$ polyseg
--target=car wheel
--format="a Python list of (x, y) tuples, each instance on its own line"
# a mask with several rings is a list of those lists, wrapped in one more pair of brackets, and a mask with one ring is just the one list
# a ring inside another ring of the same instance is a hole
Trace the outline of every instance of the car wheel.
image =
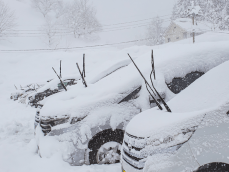
[(124, 133), (122, 130), (118, 130), (118, 129), (113, 131), (112, 129), (107, 129), (109, 130), (105, 130), (95, 135), (90, 142), (89, 141), (88, 147), (91, 151), (89, 153), (89, 160), (90, 164), (111, 164), (118, 163), (120, 162), (121, 150), (121, 145), (123, 141)]

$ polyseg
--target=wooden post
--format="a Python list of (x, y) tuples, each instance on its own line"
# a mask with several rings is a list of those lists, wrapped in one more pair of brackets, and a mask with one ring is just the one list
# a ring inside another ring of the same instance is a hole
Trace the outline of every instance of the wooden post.
[(83, 54), (83, 76), (86, 77), (85, 72), (85, 54)]

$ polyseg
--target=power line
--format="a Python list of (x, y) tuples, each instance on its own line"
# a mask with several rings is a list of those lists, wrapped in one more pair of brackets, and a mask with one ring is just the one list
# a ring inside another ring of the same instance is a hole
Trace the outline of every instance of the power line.
[[(13, 52), (29, 52), (40, 51), (42, 52), (47, 51), (51, 52), (49, 51), (67, 50), (81, 49), (90, 48), (102, 47), (116, 45), (131, 43), (144, 41), (154, 39), (152, 38), (143, 38), (145, 39), (141, 39), (135, 40), (127, 41), (116, 43), (105, 44), (95, 45), (88, 46), (72, 47), (61, 48), (51, 49), (32, 49), (16, 50), (0, 50), (0, 52), (6, 53)], [(229, 33), (221, 32), (216, 32), (212, 31), (212, 32), (217, 33), (229, 34)], [(175, 34), (170, 34), (173, 35), (177, 35)], [(209, 31), (211, 31), (210, 29)]]
[[(111, 28), (106, 30), (98, 31), (99, 32), (105, 32), (116, 31), (130, 29), (142, 27), (148, 26), (152, 23), (151, 22), (149, 23), (142, 23), (142, 25), (131, 25), (114, 28)], [(25, 34), (32, 35), (47, 35), (47, 33), (6, 33), (7, 35), (3, 37), (40, 37), (38, 36), (26, 36), (27, 35)], [(71, 31), (67, 32), (48, 32), (51, 33), (56, 34), (52, 36), (60, 36), (73, 35), (71, 34), (75, 32), (74, 31)], [(169, 19), (165, 20), (162, 22), (172, 21)], [(20, 34), (21, 34), (25, 35), (25, 36), (20, 36)]]
[[(120, 25), (132, 23), (135, 23), (134, 25), (139, 24), (144, 24), (142, 23), (136, 23), (137, 22), (145, 21), (155, 19), (158, 17), (154, 17), (152, 18), (151, 18), (139, 20), (129, 22), (119, 23), (108, 25), (102, 25), (104, 26), (111, 26)], [(33, 31), (38, 32), (43, 31), (42, 29), (38, 30), (15, 30), (17, 29), (9, 31), (10, 33), (11, 31), (14, 32), (16, 31), (21, 32)], [(171, 16), (169, 15), (165, 15), (163, 16), (158, 16), (159, 18), (163, 20), (163, 18), (163, 17), (167, 16)], [(70, 29), (54, 29), (57, 30), (61, 30), (66, 31)], [(164, 20), (170, 19), (170, 17), (166, 17), (165, 19), (164, 17)], [(105, 29), (114, 29), (112, 28), (107, 28), (105, 27)], [(38, 33), (31, 33), (34, 34), (40, 34)], [(121, 27), (125, 27), (125, 25), (123, 26), (119, 26)], [(126, 26), (130, 26), (132, 25), (128, 25)], [(59, 24), (62, 25), (64, 24)], [(60, 31), (59, 33), (61, 33)]]
[[(103, 26), (107, 26), (120, 25), (128, 23), (132, 23), (142, 21), (151, 20), (157, 18), (157, 17), (152, 17), (154, 18), (142, 19), (143, 20), (138, 20), (127, 22), (119, 23), (107, 25), (103, 25)], [(163, 18), (165, 16), (172, 16), (170, 15), (165, 15), (163, 16), (158, 16), (158, 17)]]
[(138, 42), (153, 39), (151, 38), (144, 38), (146, 39), (141, 39), (129, 41), (127, 41), (116, 43), (105, 44), (95, 45), (88, 46), (74, 47), (59, 48), (53, 49), (33, 49), (17, 50), (0, 50), (0, 52), (23, 52), (38, 51), (50, 51), (65, 50), (79, 49), (88, 48), (101, 47), (115, 45), (124, 44)]

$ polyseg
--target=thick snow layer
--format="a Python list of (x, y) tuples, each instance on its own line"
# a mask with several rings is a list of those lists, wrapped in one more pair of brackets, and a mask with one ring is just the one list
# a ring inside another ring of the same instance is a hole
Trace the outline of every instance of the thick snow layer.
[(153, 109), (152, 110), (148, 110), (134, 117), (128, 125), (126, 130), (129, 134), (141, 137), (147, 137), (160, 131), (172, 125), (177, 126), (176, 123), (180, 123), (191, 118), (196, 118), (196, 115), (204, 114), (204, 112), (218, 107), (228, 100), (229, 100), (228, 90), (229, 88), (229, 78), (227, 77), (229, 70), (229, 61), (214, 68), (197, 80), (187, 88), (167, 103), (171, 109), (173, 113), (165, 112)]
[[(196, 119), (199, 117), (197, 116), (202, 116), (202, 112), (190, 113), (171, 113), (153, 109), (152, 109), (145, 111), (136, 116), (131, 120), (127, 126), (126, 131), (130, 134), (139, 137), (148, 137), (154, 135), (160, 135), (160, 137), (163, 137), (161, 133), (159, 133), (159, 132), (164, 130), (173, 126), (179, 126), (181, 129), (185, 127), (177, 124), (181, 124), (186, 122), (185, 121), (192, 119)], [(194, 126), (196, 126), (191, 124), (189, 127)]]
[(228, 91), (229, 89), (229, 80), (228, 76), (229, 70), (229, 62), (226, 62), (216, 67), (211, 70), (200, 78), (195, 81), (192, 85), (183, 91), (177, 96), (175, 98), (168, 102), (168, 104), (171, 108), (173, 112), (180, 112), (178, 113), (197, 111), (205, 109), (217, 107), (229, 99)]
[[(71, 167), (68, 163), (62, 162), (63, 158), (60, 154), (60, 148), (51, 150), (49, 158), (40, 158), (36, 151), (36, 144), (34, 139), (34, 120), (36, 109), (13, 101), (9, 99), (10, 94), (16, 91), (14, 86), (26, 85), (29, 83), (42, 83), (50, 79), (56, 78), (55, 73), (51, 70), (53, 66), (57, 71), (59, 68), (59, 61), (62, 60), (62, 73), (63, 77), (72, 76), (78, 77), (78, 71), (75, 64), (77, 61), (82, 68), (82, 54), (86, 53), (86, 80), (89, 84), (89, 88), (85, 89), (81, 82), (74, 86), (69, 87), (69, 91), (56, 94), (56, 98), (47, 100), (46, 105), (50, 100), (50, 109), (55, 111), (63, 104), (63, 108), (71, 103), (78, 108), (78, 103), (84, 103), (82, 98), (76, 103), (75, 102), (77, 96), (81, 98), (86, 95), (84, 100), (88, 102), (88, 106), (92, 103), (102, 100), (107, 100), (111, 97), (117, 98), (117, 90), (124, 94), (137, 85), (142, 84), (142, 80), (132, 64), (120, 69), (99, 81), (94, 86), (90, 81), (104, 71), (107, 71), (110, 66), (129, 60), (127, 54), (128, 52), (135, 59), (137, 64), (143, 72), (145, 76), (148, 76), (150, 69), (150, 63), (151, 49), (154, 49), (156, 69), (156, 77), (163, 81), (170, 82), (173, 76), (184, 76), (186, 71), (191, 71), (197, 68), (206, 71), (215, 66), (229, 59), (229, 51), (227, 47), (229, 38), (227, 34), (207, 34), (197, 37), (201, 42), (194, 45), (185, 40), (187, 42), (176, 43), (153, 47), (137, 46), (126, 49), (120, 50), (113, 48), (103, 49), (80, 50), (76, 52), (66, 52), (62, 51), (58, 52), (20, 53), (15, 53), (11, 54), (1, 53), (0, 74), (0, 91), (1, 95), (0, 100), (0, 162), (1, 170), (10, 172), (21, 171), (25, 172), (30, 171), (42, 171), (46, 172), (54, 171), (59, 172), (66, 171), (97, 172), (108, 171), (115, 172), (120, 171), (120, 164), (109, 166), (99, 166), (95, 165), (91, 166), (75, 167)], [(201, 62), (198, 67), (188, 68), (189, 64), (193, 65), (200, 60)], [(177, 69), (183, 64), (186, 66), (174, 73), (172, 69)], [(143, 92), (142, 102), (146, 101), (145, 96), (148, 94)], [(216, 57), (218, 61), (213, 60), (208, 63), (207, 59), (212, 59)], [(113, 126), (116, 126), (118, 120), (114, 119)], [(60, 114), (66, 113), (66, 109), (63, 109)], [(92, 116), (90, 120), (92, 121), (96, 116)], [(184, 62), (188, 59), (193, 59), (188, 62)], [(56, 100), (58, 104), (51, 103)], [(114, 76), (110, 80), (108, 76)], [(92, 98), (89, 103), (88, 98)], [(149, 108), (145, 104), (145, 109)], [(90, 97), (86, 97), (90, 93)], [(120, 115), (122, 114), (120, 109)]]
[[(52, 70), (53, 66), (57, 71), (59, 67), (59, 60), (62, 60), (62, 73), (63, 77), (68, 76), (73, 76), (77, 77), (78, 73), (75, 63), (78, 61), (82, 67), (82, 52), (76, 53), (62, 52), (64, 53), (58, 53), (50, 52), (52, 53), (26, 54), (1, 54), (0, 59), (1, 59), (0, 68), (0, 94), (1, 92), (0, 101), (0, 172), (38, 172), (42, 171), (47, 172), (53, 171), (57, 172), (61, 172), (65, 171), (70, 172), (76, 171), (85, 172), (102, 172), (106, 171), (115, 172), (119, 172), (121, 168), (120, 164), (114, 165), (96, 165), (77, 167), (72, 167), (62, 159), (68, 159), (59, 152), (71, 151), (71, 145), (67, 143), (59, 143), (55, 140), (43, 140), (41, 144), (48, 143), (42, 146), (48, 151), (41, 152), (46, 155), (46, 157), (40, 158), (36, 151), (37, 151), (37, 146), (34, 137), (34, 122), (36, 111), (37, 109), (21, 104), (16, 101), (10, 100), (10, 94), (15, 91), (14, 83), (18, 87), (26, 85), (29, 83), (43, 83), (52, 78), (56, 78), (55, 74)], [(122, 60), (123, 56), (119, 57), (119, 55), (115, 54), (113, 49), (109, 49), (112, 53), (108, 56), (108, 50), (105, 50), (98, 55), (94, 51), (90, 56), (88, 51), (86, 54), (87, 61), (86, 66), (86, 75), (90, 75), (93, 65), (94, 71), (98, 68), (98, 70), (106, 70), (106, 64), (115, 64)], [(100, 73), (92, 72), (95, 76)], [(65, 147), (68, 148), (66, 151)]]
[[(67, 114), (73, 116), (81, 116), (78, 109), (82, 110), (86, 109), (100, 103), (102, 104), (107, 102), (111, 103), (118, 102), (123, 95), (128, 92), (141, 85), (142, 85), (142, 79), (133, 64), (127, 66), (122, 68), (93, 84), (88, 83), (88, 88), (84, 87), (81, 82), (78, 84), (69, 88), (68, 92), (63, 92), (48, 100), (41, 111), (41, 116), (53, 116)], [(167, 88), (163, 84), (164, 81), (168, 83), (171, 82), (174, 77), (182, 77), (191, 72), (195, 71), (206, 72), (218, 65), (228, 60), (229, 60), (229, 56), (228, 41), (221, 41), (221, 36), (217, 42), (201, 42), (193, 45), (187, 44), (170, 44), (159, 46), (155, 49), (154, 54), (155, 58), (156, 78), (162, 81), (161, 84), (154, 84), (160, 92), (166, 92)], [(135, 61), (142, 72), (147, 79), (151, 71), (150, 60), (151, 52), (149, 47), (133, 47), (121, 51), (120, 56), (124, 59), (128, 59), (128, 56), (124, 52), (133, 52), (129, 54), (135, 58)], [(207, 34), (202, 36), (202, 39), (209, 39)], [(107, 74), (111, 73), (107, 70)], [(93, 75), (87, 77), (92, 78)], [(99, 78), (96, 75), (95, 78)]]

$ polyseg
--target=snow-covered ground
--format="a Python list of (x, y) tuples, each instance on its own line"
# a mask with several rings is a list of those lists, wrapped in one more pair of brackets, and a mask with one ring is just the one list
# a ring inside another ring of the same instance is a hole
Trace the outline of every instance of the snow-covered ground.
[[(40, 158), (36, 152), (36, 148), (33, 133), (33, 126), (36, 109), (18, 103), (10, 100), (10, 93), (15, 91), (14, 84), (18, 87), (23, 86), (30, 83), (43, 82), (56, 77), (55, 73), (51, 69), (53, 66), (57, 71), (59, 67), (59, 60), (62, 60), (62, 76), (78, 76), (78, 72), (75, 63), (78, 62), (81, 67), (82, 65), (82, 54), (86, 53), (86, 77), (94, 76), (94, 78), (99, 78), (105, 72), (110, 72), (108, 69), (113, 66), (117, 66), (123, 62), (127, 64), (128, 57), (126, 53), (130, 53), (135, 58), (140, 57), (138, 56), (150, 57), (150, 50), (155, 48), (156, 64), (158, 58), (162, 55), (163, 49), (167, 50), (171, 50), (175, 47), (179, 48), (190, 47), (190, 50), (198, 50), (198, 46), (206, 44), (206, 48), (213, 46), (215, 41), (222, 49), (226, 45), (228, 39), (227, 34), (218, 35), (209, 33), (201, 36), (197, 39), (200, 43), (193, 46), (190, 40), (185, 40), (178, 43), (166, 44), (159, 47), (137, 47), (137, 46), (121, 50), (114, 48), (94, 49), (85, 51), (71, 52), (61, 52), (19, 53), (18, 54), (14, 53), (10, 54), (6, 53), (1, 53), (0, 74), (0, 157), (0, 171), (7, 172), (17, 172), (42, 171), (46, 172), (55, 171), (64, 171), (101, 172), (109, 171), (112, 172), (120, 171), (120, 164), (115, 165), (101, 166), (97, 165), (77, 167), (72, 167), (67, 163), (64, 162), (58, 153), (48, 158)], [(185, 53), (187, 54), (186, 50), (179, 52), (173, 52), (173, 56), (179, 58)], [(168, 57), (163, 57), (168, 60), (171, 52), (167, 52)], [(221, 55), (225, 53), (223, 50), (222, 53), (217, 53), (212, 55)], [(170, 80), (171, 79), (168, 75), (166, 79)], [(215, 53), (213, 49), (211, 53)]]
[[(64, 162), (58, 152), (49, 158), (40, 158), (36, 152), (36, 146), (34, 138), (34, 120), (36, 109), (10, 100), (10, 94), (16, 91), (15, 87), (24, 86), (31, 83), (43, 83), (50, 79), (56, 78), (55, 73), (51, 70), (53, 66), (58, 72), (59, 66), (59, 61), (62, 60), (62, 77), (71, 76), (79, 77), (75, 62), (78, 62), (81, 68), (83, 54), (86, 53), (86, 75), (90, 80), (92, 84), (114, 69), (120, 67), (129, 63), (127, 53), (130, 53), (134, 59), (140, 56), (149, 57), (152, 47), (141, 46), (143, 47), (133, 46), (133, 47), (121, 50), (113, 47), (105, 48), (75, 49), (74, 51), (34, 52), (0, 52), (0, 172), (48, 172), (52, 171), (59, 172), (70, 172), (74, 171), (87, 172), (120, 172), (120, 164), (112, 165), (96, 165), (77, 167), (71, 167), (68, 163)], [(124, 2), (120, 0), (116, 3), (103, 0), (104, 1), (93, 2), (97, 9), (99, 21), (103, 24), (111, 24), (129, 21), (139, 20), (153, 17), (157, 15), (167, 15), (171, 12), (173, 3), (166, 2), (166, 8), (159, 8), (153, 4), (157, 3), (164, 4), (166, 0), (158, 2), (155, 0), (150, 1), (144, 0), (145, 3), (129, 0)], [(168, 60), (171, 56), (180, 58), (189, 47), (191, 51), (198, 51), (198, 43), (206, 43), (206, 48), (215, 47), (213, 42), (218, 42), (218, 48), (222, 44), (223, 50), (228, 42), (229, 34), (221, 34), (209, 33), (208, 35), (202, 36), (196, 38), (197, 45), (191, 46), (192, 40), (189, 39), (174, 43), (153, 47), (158, 58), (163, 55), (167, 54), (164, 60)], [(44, 22), (41, 14), (31, 8), (30, 0), (4, 0), (16, 14), (18, 27), (15, 29), (22, 30), (38, 30)], [(105, 32), (101, 34), (101, 39), (93, 43), (78, 41), (72, 41), (62, 40), (60, 47), (66, 47), (110, 43), (126, 41), (144, 37), (145, 28), (134, 28), (121, 30), (116, 32)], [(5, 40), (0, 40), (0, 50), (10, 50), (47, 48), (42, 37), (25, 37), (19, 36)], [(177, 50), (181, 50), (186, 46), (186, 50), (170, 53), (175, 46)], [(167, 48), (168, 52), (163, 52), (163, 50), (157, 52), (157, 49)], [(170, 62), (170, 66), (174, 64), (175, 69), (176, 65), (176, 61)], [(212, 48), (213, 55), (221, 55), (225, 52), (215, 54)], [(170, 74), (164, 79), (171, 80)], [(225, 60), (225, 58), (216, 63), (218, 64)], [(163, 69), (166, 71), (166, 65)], [(119, 12), (117, 15), (117, 7)], [(184, 74), (180, 73), (181, 77)], [(142, 10), (135, 10), (140, 8)], [(126, 12), (127, 8), (129, 12)], [(153, 10), (153, 16), (151, 15)]]
[[(39, 155), (35, 152), (36, 148), (33, 131), (34, 120), (36, 109), (10, 100), (10, 93), (15, 91), (14, 84), (18, 87), (34, 82), (43, 82), (51, 78), (56, 78), (55, 74), (51, 68), (52, 66), (57, 69), (59, 68), (59, 60), (62, 59), (62, 72), (63, 76), (70, 75), (79, 75), (75, 63), (78, 61), (82, 67), (82, 52), (76, 53), (64, 53), (41, 53), (36, 55), (32, 54), (25, 54), (21, 55), (15, 54), (1, 54), (0, 73), (0, 130), (0, 172), (36, 172), (41, 171), (48, 172), (52, 171), (61, 172), (66, 171), (99, 172), (103, 172), (107, 171), (116, 172), (120, 171), (120, 165), (102, 166), (97, 165), (77, 167), (72, 167), (67, 163), (64, 162), (58, 154), (53, 156), (48, 159), (39, 157)], [(109, 49), (109, 56), (105, 50), (98, 55), (92, 52), (86, 54), (87, 60), (87, 70), (86, 75), (90, 75), (93, 66), (95, 72), (97, 68), (98, 74), (103, 69), (98, 66), (108, 66), (112, 64), (115, 64), (121, 60), (117, 55), (111, 56), (113, 50)]]

